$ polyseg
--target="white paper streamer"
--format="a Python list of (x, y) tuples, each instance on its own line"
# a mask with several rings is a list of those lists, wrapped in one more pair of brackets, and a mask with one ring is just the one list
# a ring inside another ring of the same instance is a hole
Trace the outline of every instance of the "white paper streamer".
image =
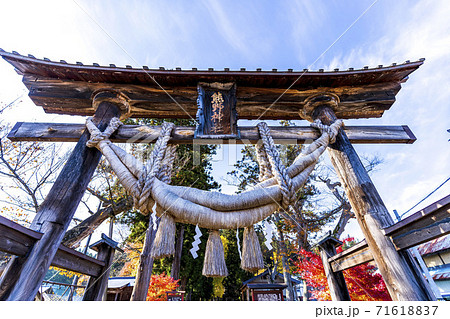
[(195, 231), (194, 241), (192, 245), (193, 246), (190, 250), (191, 254), (195, 260), (198, 256), (197, 252), (199, 249), (199, 244), (201, 243), (200, 238), (202, 235), (202, 234), (198, 226), (196, 224)]
[(155, 231), (157, 228), (157, 221), (156, 208), (157, 206), (156, 201), (152, 209), (153, 213), (152, 212), (151, 217), (153, 228)]
[(237, 245), (240, 259), (242, 259), (242, 256), (240, 244), (239, 233), (239, 229), (236, 230)]
[(271, 244), (272, 243), (273, 229), (271, 224), (266, 220), (262, 223), (264, 224), (264, 229), (266, 241), (264, 242), (266, 246), (269, 250), (272, 250), (273, 248)]

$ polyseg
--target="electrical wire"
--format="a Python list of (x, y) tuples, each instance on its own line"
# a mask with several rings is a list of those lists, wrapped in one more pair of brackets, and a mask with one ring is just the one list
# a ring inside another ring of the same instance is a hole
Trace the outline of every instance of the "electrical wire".
[(401, 217), (402, 217), (413, 209), (421, 203), (428, 198), (434, 193), (447, 182), (450, 180), (450, 177), (449, 177), (435, 189), (420, 201), (400, 216)]

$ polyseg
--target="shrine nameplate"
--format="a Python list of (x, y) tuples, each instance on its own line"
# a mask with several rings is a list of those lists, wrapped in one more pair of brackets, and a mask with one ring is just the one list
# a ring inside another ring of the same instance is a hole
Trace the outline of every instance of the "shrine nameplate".
[(284, 300), (282, 292), (283, 291), (277, 290), (263, 291), (259, 291), (255, 290), (252, 293), (253, 301), (282, 301)]
[(184, 291), (182, 292), (172, 291), (168, 291), (167, 293), (166, 291), (167, 301), (184, 301)]
[(232, 83), (225, 84), (217, 83), (207, 84), (209, 83), (200, 83), (198, 86), (198, 95), (197, 102), (198, 106), (197, 119), (198, 122), (195, 134), (195, 138), (220, 138), (224, 139), (231, 138), (238, 138), (236, 103), (236, 86)]

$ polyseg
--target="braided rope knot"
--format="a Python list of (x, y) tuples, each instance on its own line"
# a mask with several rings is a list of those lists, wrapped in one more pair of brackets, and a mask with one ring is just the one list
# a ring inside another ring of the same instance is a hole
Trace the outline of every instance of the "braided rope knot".
[(337, 120), (329, 126), (327, 125), (322, 124), (322, 122), (318, 119), (309, 125), (320, 130), (321, 134), (327, 134), (329, 138), (329, 142), (327, 143), (331, 144), (335, 143), (340, 127), (344, 125), (342, 120)]
[(156, 142), (149, 159), (143, 169), (138, 181), (138, 191), (133, 195), (135, 207), (144, 213), (148, 213), (150, 210), (148, 205), (151, 194), (154, 178), (161, 177), (166, 174), (169, 168), (160, 169), (163, 163), (163, 168), (169, 165), (173, 158), (176, 154), (173, 148), (168, 149), (168, 145), (167, 144), (171, 137), (171, 133), (175, 125), (172, 123), (164, 122), (161, 127), (161, 131), (157, 141)]
[(259, 176), (258, 178), (259, 182), (262, 182), (273, 177), (271, 166), (268, 158), (267, 157), (263, 144), (258, 143), (255, 145), (256, 151), (256, 158), (258, 163), (259, 169)]
[[(276, 179), (282, 194), (282, 203), (281, 205), (283, 209), (287, 209), (291, 203), (295, 201), (295, 190), (291, 179), (286, 168), (281, 161), (278, 151), (271, 135), (269, 128), (265, 122), (260, 122), (257, 126), (262, 140), (265, 153), (262, 151), (262, 147), (257, 145), (257, 156), (260, 166), (260, 178), (270, 178), (272, 174)], [(270, 168), (271, 174), (268, 171)]]
[(108, 140), (109, 138), (121, 125), (122, 124), (119, 118), (115, 117), (110, 120), (110, 122), (107, 127), (102, 133), (93, 122), (93, 121), (92, 117), (90, 117), (86, 119), (86, 126), (88, 130), (90, 133), (90, 139), (86, 142), (86, 146), (89, 147), (97, 147), (98, 145), (101, 141)]

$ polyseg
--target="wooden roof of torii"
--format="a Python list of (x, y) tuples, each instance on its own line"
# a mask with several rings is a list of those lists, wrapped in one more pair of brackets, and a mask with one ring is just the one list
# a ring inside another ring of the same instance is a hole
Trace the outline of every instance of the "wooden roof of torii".
[(345, 71), (323, 71), (295, 71), (261, 70), (249, 71), (242, 69), (235, 71), (227, 69), (221, 70), (182, 70), (178, 67), (174, 70), (158, 69), (124, 67), (91, 65), (83, 65), (82, 63), (70, 64), (64, 61), (55, 62), (45, 58), (41, 60), (31, 56), (23, 56), (14, 51), (11, 54), (0, 49), (0, 55), (8, 62), (13, 65), (18, 73), (23, 76), (23, 81), (29, 92), (29, 96), (35, 104), (44, 108), (45, 112), (50, 113), (89, 116), (94, 114), (91, 100), (93, 93), (103, 89), (112, 89), (122, 91), (129, 99), (132, 106), (131, 117), (162, 118), (195, 118), (197, 111), (197, 83), (237, 83), (237, 110), (240, 119), (299, 119), (299, 111), (303, 108), (305, 99), (314, 94), (324, 92), (334, 93), (340, 97), (339, 106), (334, 110), (337, 117), (343, 119), (380, 117), (395, 101), (396, 95), (410, 74), (423, 64), (424, 59), (414, 62), (407, 61), (403, 64), (370, 69), (366, 67), (359, 70), (350, 69)]

